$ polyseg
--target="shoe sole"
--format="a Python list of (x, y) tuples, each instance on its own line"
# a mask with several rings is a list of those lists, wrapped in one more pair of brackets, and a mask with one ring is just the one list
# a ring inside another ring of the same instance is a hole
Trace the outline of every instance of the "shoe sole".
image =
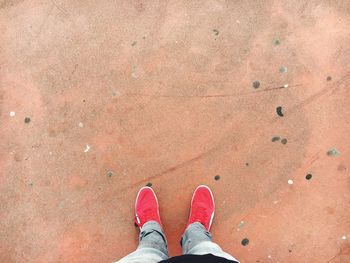
[[(146, 187), (142, 187), (138, 192), (135, 203), (135, 213), (136, 219), (138, 222), (139, 224), (139, 218), (136, 212), (136, 208), (138, 199), (140, 194), (144, 189), (148, 189), (151, 190), (156, 200), (157, 206), (157, 213), (160, 219), (159, 206), (159, 205), (157, 197), (154, 191), (151, 187), (145, 186)], [(138, 228), (141, 230), (141, 227)]]
[[(192, 212), (192, 204), (196, 191), (200, 188), (204, 187), (209, 190), (210, 193), (213, 201), (214, 206), (214, 210), (211, 216), (210, 223), (209, 222), (209, 227), (208, 232), (210, 229), (213, 221), (215, 210), (215, 202), (213, 194), (210, 188), (206, 185), (199, 185), (195, 190), (193, 196), (192, 195), (191, 206), (191, 210)], [(191, 212), (190, 214), (191, 217)]]

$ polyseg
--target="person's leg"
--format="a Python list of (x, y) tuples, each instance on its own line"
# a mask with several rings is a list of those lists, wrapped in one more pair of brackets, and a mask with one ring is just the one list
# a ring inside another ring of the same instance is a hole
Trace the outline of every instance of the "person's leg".
[(212, 242), (212, 236), (200, 222), (194, 222), (188, 226), (183, 236), (182, 237), (181, 242), (183, 254), (193, 254), (197, 255), (212, 254), (216, 256), (225, 258), (230, 260), (239, 261), (231, 255), (223, 251), (218, 244)]
[(167, 241), (166, 240), (165, 235), (160, 225), (155, 221), (150, 221), (145, 223), (142, 228), (140, 233), (139, 240), (139, 245), (136, 251), (135, 251), (118, 261), (118, 263), (149, 263), (158, 262), (167, 259), (168, 257)]
[(135, 251), (118, 261), (118, 263), (155, 263), (168, 258), (167, 242), (163, 231), (161, 225), (158, 202), (155, 194), (152, 188), (148, 187), (142, 187), (138, 193), (135, 204), (135, 223), (139, 226), (140, 230), (139, 245), (136, 251)]
[(197, 187), (192, 197), (190, 214), (188, 224), (184, 234), (183, 235), (181, 241), (181, 245), (183, 250), (183, 254), (198, 254), (196, 255), (211, 254), (231, 260), (239, 261), (229, 254), (223, 251), (216, 243), (212, 242), (212, 237), (209, 231), (213, 220), (215, 208), (214, 198), (212, 192), (208, 186), (202, 185)]

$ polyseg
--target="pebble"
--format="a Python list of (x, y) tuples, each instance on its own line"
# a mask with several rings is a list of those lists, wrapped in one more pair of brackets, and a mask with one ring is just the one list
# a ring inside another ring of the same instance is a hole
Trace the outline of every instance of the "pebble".
[(287, 73), (288, 70), (287, 67), (283, 66), (281, 66), (279, 70), (281, 74), (282, 73)]
[(88, 145), (86, 145), (86, 149), (84, 151), (85, 153), (89, 151), (91, 147)]
[(258, 81), (254, 81), (252, 84), (253, 88), (257, 89), (258, 88), (260, 87), (260, 82)]
[(241, 220), (238, 226), (238, 228), (242, 228), (245, 224), (245, 221)]
[(245, 238), (241, 241), (241, 243), (243, 246), (247, 246), (249, 243), (249, 239)]
[(333, 148), (328, 151), (327, 152), (328, 157), (329, 156), (334, 156), (332, 157), (336, 156), (339, 156), (340, 154), (340, 152), (335, 148)]
[(273, 139), (270, 141), (275, 142), (280, 140), (280, 137), (279, 136), (275, 136), (271, 138)]
[(274, 42), (274, 44), (277, 45), (275, 46), (280, 45), (281, 41), (279, 39), (275, 39)]
[(276, 109), (277, 114), (281, 117), (285, 116), (284, 115), (284, 111), (282, 107), (283, 106), (278, 106)]

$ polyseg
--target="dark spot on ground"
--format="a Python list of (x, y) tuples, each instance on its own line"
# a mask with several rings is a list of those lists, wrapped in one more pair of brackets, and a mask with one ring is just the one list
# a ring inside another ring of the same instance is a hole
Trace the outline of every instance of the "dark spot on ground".
[(151, 187), (152, 185), (151, 181), (150, 183), (149, 181), (146, 185), (146, 186)]
[(274, 136), (271, 141), (274, 142), (281, 140), (280, 139), (280, 137), (278, 136)]
[(135, 223), (137, 222), (134, 222), (134, 226), (137, 227), (139, 226)]
[(285, 138), (281, 140), (281, 143), (285, 145), (286, 143), (287, 145), (288, 140), (287, 142), (287, 138), (286, 140)]
[(279, 39), (275, 39), (274, 42), (274, 44), (277, 45), (275, 46), (280, 45), (281, 41)]
[(326, 207), (325, 210), (326, 210), (328, 214), (333, 215), (335, 213), (336, 209), (333, 207)]
[(337, 168), (338, 171), (345, 171), (347, 169), (345, 165), (341, 164), (339, 164)]
[(308, 180), (310, 180), (312, 178), (312, 174), (307, 174), (305, 178)]
[(135, 46), (137, 43), (137, 41), (133, 41), (135, 42), (132, 42), (131, 46)]
[(252, 86), (256, 89), (260, 87), (260, 82), (258, 81), (254, 81), (252, 84)]
[(291, 253), (293, 251), (290, 249), (288, 249), (289, 253)]
[(32, 120), (28, 117), (25, 117), (24, 122), (26, 123), (28, 123)]
[(113, 175), (113, 171), (108, 171), (107, 174), (108, 177), (112, 177)]
[(86, 102), (85, 98), (83, 101), (84, 102)]
[(241, 243), (243, 246), (247, 246), (249, 243), (249, 239), (245, 238), (243, 239), (242, 239)]
[(332, 79), (331, 75), (330, 77), (329, 75), (327, 78), (327, 81), (331, 81)]
[(20, 156), (17, 152), (14, 156), (14, 160), (17, 162), (21, 162), (22, 160), (21, 154)]
[(247, 166), (249, 166), (249, 163), (244, 164)]
[(216, 36), (219, 35), (219, 30), (215, 29), (213, 29), (213, 31)]
[(220, 176), (218, 175), (217, 175), (213, 178), (217, 181), (220, 180)]
[(282, 117), (284, 116), (282, 107), (280, 106), (279, 105), (276, 109), (277, 114)]

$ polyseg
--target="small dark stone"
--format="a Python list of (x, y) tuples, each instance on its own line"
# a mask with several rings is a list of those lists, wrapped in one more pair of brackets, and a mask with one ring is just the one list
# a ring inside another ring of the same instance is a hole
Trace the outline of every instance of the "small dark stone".
[(260, 82), (258, 81), (254, 81), (252, 84), (252, 86), (256, 89), (260, 87)]
[(271, 141), (274, 142), (281, 140), (280, 139), (280, 137), (278, 136), (274, 136)]
[(327, 150), (327, 155), (330, 156), (335, 157), (340, 155), (341, 153), (335, 148), (330, 149), (328, 152)]
[(249, 163), (244, 164), (247, 166), (249, 166)]
[(280, 106), (279, 105), (276, 109), (277, 114), (282, 117), (284, 116), (282, 107)]
[(133, 41), (135, 42), (132, 42), (131, 46), (135, 46), (137, 43), (137, 41)]
[(26, 123), (28, 123), (32, 120), (28, 117), (25, 117), (24, 122)]
[(290, 249), (288, 249), (289, 253), (291, 253), (293, 251)]
[(152, 183), (150, 182), (146, 184), (146, 186), (151, 187), (152, 185)]
[(285, 145), (285, 143), (286, 145), (288, 141), (287, 140), (287, 139), (283, 139), (282, 138), (281, 143)]
[(329, 75), (327, 78), (327, 81), (331, 81), (332, 79), (331, 75), (330, 77)]
[(312, 178), (312, 174), (307, 174), (305, 178), (308, 180), (310, 180)]
[(83, 102), (86, 102), (85, 98), (84, 100), (83, 98)]
[(218, 175), (217, 175), (213, 178), (217, 181), (220, 180), (220, 176)]
[(107, 174), (108, 177), (112, 177), (113, 175), (113, 171), (108, 171)]
[(287, 73), (288, 70), (287, 67), (283, 66), (281, 66), (279, 70), (281, 74), (282, 73)]
[(243, 239), (242, 239), (241, 243), (243, 246), (247, 246), (249, 243), (249, 239), (245, 238)]
[(219, 30), (215, 29), (213, 29), (213, 31), (216, 36), (219, 35)]

